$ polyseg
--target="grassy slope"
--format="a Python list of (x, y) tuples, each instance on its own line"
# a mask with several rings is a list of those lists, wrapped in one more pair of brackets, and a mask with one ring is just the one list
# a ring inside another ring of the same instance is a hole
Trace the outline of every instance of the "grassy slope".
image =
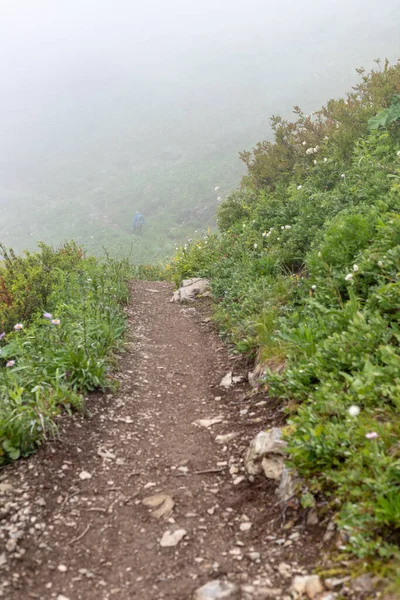
[[(266, 367), (269, 392), (281, 396), (286, 405), (290, 426), (288, 438), (291, 463), (306, 478), (309, 492), (300, 498), (306, 507), (314, 504), (319, 511), (332, 510), (341, 529), (341, 549), (362, 558), (360, 569), (377, 568), (394, 576), (400, 559), (397, 534), (400, 529), (399, 394), (399, 348), (400, 196), (400, 118), (387, 128), (368, 132), (368, 119), (391, 102), (394, 94), (400, 92), (400, 65), (364, 75), (360, 86), (345, 99), (331, 102), (309, 118), (300, 112), (296, 123), (277, 122), (275, 144), (258, 146), (248, 157), (248, 172), (243, 181), (242, 191), (233, 194), (219, 207), (220, 234), (205, 237), (182, 249), (167, 268), (177, 282), (186, 276), (205, 275), (212, 278), (217, 320), (224, 334), (239, 351), (257, 355)], [(286, 366), (282, 375), (275, 373), (276, 367)], [(379, 567), (372, 561), (379, 556)]]

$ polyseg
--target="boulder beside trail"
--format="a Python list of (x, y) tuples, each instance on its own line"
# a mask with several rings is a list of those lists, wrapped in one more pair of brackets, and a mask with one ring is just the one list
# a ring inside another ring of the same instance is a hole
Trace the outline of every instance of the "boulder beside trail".
[(203, 296), (209, 294), (210, 283), (208, 279), (202, 278), (194, 278), (190, 279), (183, 280), (179, 288), (174, 293), (171, 299), (171, 302), (191, 302), (195, 300), (197, 296)]
[(244, 461), (246, 473), (253, 477), (258, 475), (263, 472), (267, 478), (276, 480), (280, 479), (284, 469), (285, 453), (286, 443), (282, 438), (282, 430), (278, 428), (273, 428), (267, 431), (260, 431), (252, 441), (246, 453)]

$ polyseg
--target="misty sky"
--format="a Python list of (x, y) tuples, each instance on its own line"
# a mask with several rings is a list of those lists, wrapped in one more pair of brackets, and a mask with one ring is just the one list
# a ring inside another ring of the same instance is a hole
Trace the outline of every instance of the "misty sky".
[[(168, 195), (161, 172), (169, 173), (178, 160), (188, 165), (196, 160), (201, 171), (203, 158), (209, 149), (224, 156), (223, 162), (237, 163), (232, 169), (239, 173), (238, 152), (269, 136), (268, 118), (273, 114), (289, 115), (293, 104), (300, 104), (307, 110), (318, 107), (330, 97), (342, 95), (356, 79), (355, 68), (362, 65), (370, 67), (374, 58), (386, 56), (395, 62), (400, 56), (400, 2), (396, 0), (279, 0), (168, 0), (129, 1), (113, 0), (0, 0), (0, 205), (33, 194), (38, 212), (60, 187), (65, 199), (86, 201), (88, 191), (96, 184), (111, 199), (116, 180), (126, 177), (125, 162), (142, 174), (142, 182), (135, 192), (145, 198), (146, 168), (151, 181), (155, 160), (160, 173), (159, 189), (151, 188), (151, 194)], [(0, 228), (0, 238), (12, 239), (13, 223), (4, 224), (4, 216)], [(130, 184), (127, 179), (122, 191), (129, 194)], [(39, 219), (33, 235), (41, 235)]]

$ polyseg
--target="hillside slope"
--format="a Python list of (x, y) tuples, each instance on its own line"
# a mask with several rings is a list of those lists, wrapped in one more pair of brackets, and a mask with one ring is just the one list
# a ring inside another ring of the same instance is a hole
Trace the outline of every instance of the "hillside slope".
[(261, 142), (243, 157), (249, 167), (240, 187), (222, 204), (218, 212), (220, 233), (197, 240), (181, 249), (167, 269), (177, 281), (190, 276), (207, 276), (212, 279), (216, 320), (228, 341), (239, 351), (256, 358), (264, 371), (263, 381), (272, 396), (281, 397), (288, 419), (287, 437), (291, 463), (307, 481), (308, 491), (300, 499), (306, 505), (328, 507), (336, 513), (336, 520), (343, 532), (341, 550), (365, 561), (360, 568), (374, 569), (374, 559), (380, 556), (380, 568), (396, 577), (399, 558), (398, 534), (400, 526), (399, 382), (400, 218), (400, 63), (390, 67), (387, 63), (368, 73), (360, 71), (361, 81), (343, 100), (330, 100), (326, 106), (308, 116), (297, 108), (297, 121), (289, 122), (274, 116), (275, 142)]

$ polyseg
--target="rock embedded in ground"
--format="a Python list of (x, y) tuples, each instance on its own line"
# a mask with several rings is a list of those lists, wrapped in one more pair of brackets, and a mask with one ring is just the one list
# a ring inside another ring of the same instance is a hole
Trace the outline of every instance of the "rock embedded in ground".
[(162, 493), (147, 497), (142, 500), (143, 505), (149, 508), (156, 508), (157, 510), (152, 511), (151, 515), (158, 519), (162, 518), (167, 519), (171, 516), (175, 503), (170, 495)]
[(219, 435), (216, 436), (215, 441), (219, 444), (225, 444), (231, 441), (240, 435), (239, 432), (231, 432), (231, 433)]
[(294, 593), (296, 597), (300, 597), (303, 595), (305, 595), (311, 600), (317, 599), (325, 590), (325, 589), (318, 575), (307, 575), (305, 576), (296, 576), (293, 581), (291, 588), (292, 593)]
[(297, 490), (301, 484), (301, 480), (297, 474), (285, 466), (282, 473), (280, 481), (279, 486), (276, 492), (280, 502), (286, 502), (295, 496)]
[(222, 379), (220, 383), (220, 387), (227, 389), (229, 389), (232, 385), (233, 384), (232, 371), (229, 371)]
[(268, 457), (263, 457), (261, 464), (264, 474), (267, 479), (280, 480), (285, 466), (285, 460), (283, 456), (272, 456)]
[(208, 582), (204, 585), (196, 590), (193, 596), (193, 600), (240, 600), (240, 591), (237, 585), (216, 579)]
[(210, 287), (210, 283), (209, 280), (202, 278), (191, 278), (193, 279), (183, 280), (179, 289), (175, 291), (171, 299), (171, 302), (181, 302), (179, 303), (191, 302), (195, 300), (197, 296), (208, 294), (208, 291)]
[(187, 533), (185, 529), (178, 529), (172, 532), (169, 530), (164, 533), (160, 541), (160, 547), (173, 547), (179, 544), (179, 543)]
[(218, 415), (218, 416), (205, 419), (199, 419), (193, 422), (194, 425), (197, 425), (203, 427), (208, 428), (216, 424), (222, 423), (224, 419), (223, 415)]
[(252, 441), (245, 455), (244, 460), (245, 469), (248, 475), (255, 476), (260, 474), (264, 471), (262, 463), (264, 459), (271, 459), (275, 460), (279, 457), (280, 461), (284, 456), (284, 452), (287, 445), (285, 441), (282, 438), (282, 430), (278, 428), (273, 428), (267, 431), (262, 431), (258, 433)]

